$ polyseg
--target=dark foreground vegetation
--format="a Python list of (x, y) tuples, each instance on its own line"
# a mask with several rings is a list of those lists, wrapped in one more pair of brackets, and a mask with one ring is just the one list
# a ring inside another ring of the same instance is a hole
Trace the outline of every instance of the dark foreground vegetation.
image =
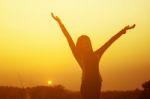
[[(12, 87), (0, 87), (0, 99), (81, 99), (80, 94), (79, 92), (74, 92), (67, 90), (63, 87), (60, 85), (53, 87), (44, 86), (40, 86), (31, 88), (25, 88), (27, 89), (22, 88)], [(102, 92), (101, 96), (102, 98), (103, 99), (138, 99), (139, 95), (140, 97), (141, 92), (140, 90), (136, 90), (134, 91), (112, 91)]]
[[(62, 86), (60, 85), (56, 85), (58, 86), (41, 86), (29, 88), (22, 88), (1, 86), (0, 89), (0, 99), (81, 99), (80, 93), (78, 92), (76, 92), (70, 91), (66, 89)], [(148, 81), (143, 84), (142, 83), (143, 90), (139, 90), (137, 89), (133, 91), (110, 91), (102, 92), (101, 95), (101, 99), (150, 99), (150, 81)]]

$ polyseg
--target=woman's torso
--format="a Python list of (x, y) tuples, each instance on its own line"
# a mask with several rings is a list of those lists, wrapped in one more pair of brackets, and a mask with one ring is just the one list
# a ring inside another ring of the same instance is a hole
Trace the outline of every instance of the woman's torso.
[(89, 54), (83, 55), (82, 56), (82, 53), (79, 59), (79, 63), (82, 69), (82, 80), (83, 82), (87, 82), (88, 80), (89, 84), (91, 82), (92, 83), (97, 82), (101, 82), (102, 81), (99, 71), (99, 61), (97, 57), (94, 53)]

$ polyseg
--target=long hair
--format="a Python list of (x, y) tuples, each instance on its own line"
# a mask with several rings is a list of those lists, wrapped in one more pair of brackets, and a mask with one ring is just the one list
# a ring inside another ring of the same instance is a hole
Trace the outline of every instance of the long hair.
[(78, 39), (76, 45), (77, 50), (81, 53), (88, 53), (93, 52), (91, 41), (89, 37), (85, 35), (81, 35)]

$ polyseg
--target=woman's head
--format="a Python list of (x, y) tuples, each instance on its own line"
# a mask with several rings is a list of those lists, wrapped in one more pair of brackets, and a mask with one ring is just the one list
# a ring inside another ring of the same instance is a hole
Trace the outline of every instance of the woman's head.
[(79, 37), (77, 41), (76, 46), (77, 50), (78, 50), (82, 53), (88, 53), (93, 51), (92, 48), (91, 42), (89, 37), (85, 35), (83, 35)]

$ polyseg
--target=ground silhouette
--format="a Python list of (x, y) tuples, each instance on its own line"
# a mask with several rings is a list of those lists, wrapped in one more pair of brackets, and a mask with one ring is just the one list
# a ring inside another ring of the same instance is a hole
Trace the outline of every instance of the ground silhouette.
[(78, 39), (76, 44), (75, 44), (66, 28), (65, 28), (64, 24), (63, 24), (58, 16), (54, 16), (53, 12), (52, 14), (51, 14), (54, 20), (57, 21), (61, 29), (67, 40), (72, 52), (74, 56), (81, 68), (82, 72), (82, 79), (80, 91), (81, 93), (82, 99), (100, 99), (100, 94), (102, 79), (99, 70), (99, 63), (101, 58), (103, 54), (110, 45), (115, 41), (122, 35), (126, 33), (127, 30), (132, 29), (135, 27), (135, 23), (133, 26), (129, 26), (129, 25), (125, 27), (119, 32), (115, 35), (102, 46), (98, 49), (95, 51), (93, 51), (92, 45), (89, 37), (85, 35), (80, 36)]
[[(80, 93), (81, 92), (75, 91), (71, 91), (66, 89), (61, 85), (57, 85), (55, 86), (40, 86), (34, 87), (22, 88), (14, 87), (0, 86), (0, 99), (27, 99), (27, 95), (26, 90), (28, 90), (28, 94), (30, 97), (30, 99), (82, 99)], [(139, 90), (134, 90), (132, 91), (109, 91), (101, 92), (101, 99), (138, 99), (138, 98), (141, 93), (141, 91)], [(92, 99), (94, 99), (93, 97)]]

